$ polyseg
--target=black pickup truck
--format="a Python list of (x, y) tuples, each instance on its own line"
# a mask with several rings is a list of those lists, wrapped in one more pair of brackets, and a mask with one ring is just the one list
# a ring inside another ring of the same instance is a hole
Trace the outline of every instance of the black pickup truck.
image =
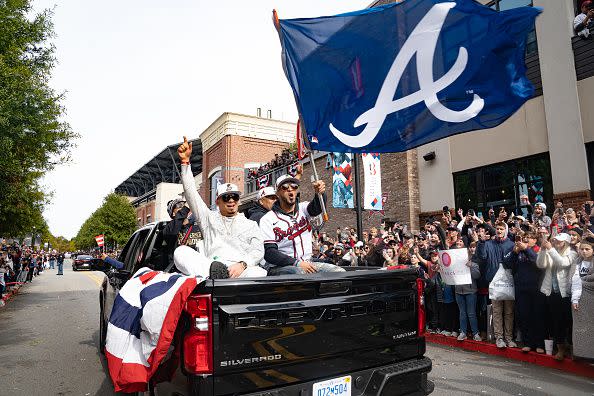
[[(412, 270), (385, 271), (357, 268), (341, 273), (208, 280), (198, 285), (188, 302), (175, 334), (175, 339), (166, 357), (151, 381), (147, 395), (240, 395), (289, 396), (426, 395), (433, 391), (433, 383), (426, 378), (431, 368), (431, 360), (425, 357), (423, 281), (417, 279), (417, 272)], [(114, 299), (123, 283), (138, 269), (146, 265), (154, 269), (172, 271), (162, 233), (165, 223), (153, 223), (138, 230), (129, 240), (118, 259), (126, 264), (124, 270), (108, 272), (100, 292), (100, 349), (104, 348), (106, 326)]]

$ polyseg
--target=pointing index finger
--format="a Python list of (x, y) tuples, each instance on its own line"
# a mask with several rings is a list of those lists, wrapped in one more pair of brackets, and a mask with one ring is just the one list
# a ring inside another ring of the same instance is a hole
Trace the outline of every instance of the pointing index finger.
[(183, 136), (184, 142), (182, 143), (187, 144), (188, 143), (187, 138), (186, 136)]

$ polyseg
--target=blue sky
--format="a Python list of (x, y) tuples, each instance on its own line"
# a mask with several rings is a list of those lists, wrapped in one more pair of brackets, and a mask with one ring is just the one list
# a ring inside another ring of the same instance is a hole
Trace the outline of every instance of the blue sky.
[(296, 111), (291, 91), (282, 71), (280, 61), (280, 45), (271, 20), (271, 10), (276, 8), (281, 18), (312, 17), (341, 13), (365, 8), (371, 1), (351, 0), (275, 0), (209, 2), (185, 0), (160, 1), (138, 0), (92, 2), (76, 0), (38, 0), (33, 2), (35, 10), (54, 8), (55, 39), (57, 64), (50, 84), (59, 92), (66, 91), (67, 122), (81, 135), (71, 163), (60, 167), (46, 176), (44, 182), (46, 189), (54, 192), (52, 203), (44, 213), (53, 234), (74, 237), (83, 221), (96, 209), (107, 194), (165, 146), (181, 140), (183, 135), (194, 138), (225, 110), (255, 115), (256, 108), (272, 109), (273, 117), (290, 121), (296, 120)]

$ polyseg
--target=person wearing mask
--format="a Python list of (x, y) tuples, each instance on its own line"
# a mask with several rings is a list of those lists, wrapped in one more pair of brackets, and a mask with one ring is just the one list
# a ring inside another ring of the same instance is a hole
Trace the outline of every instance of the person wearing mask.
[(468, 248), (468, 260), (465, 266), (469, 267), (471, 275), (471, 284), (455, 285), (455, 297), (459, 312), (460, 332), (457, 339), (460, 341), (467, 339), (467, 332), (469, 322), (474, 341), (482, 341), (479, 331), (476, 312), (477, 294), (477, 281), (480, 277), (480, 272), (478, 264), (472, 261), (476, 251), (476, 247), (477, 243), (473, 241)]
[[(495, 238), (487, 240), (486, 229), (482, 227), (478, 229), (477, 257), (484, 262), (484, 278), (489, 283), (492, 281), (506, 255), (514, 249), (514, 243), (507, 236), (507, 224), (498, 220), (495, 224)], [(513, 347), (518, 347), (513, 340), (514, 304), (514, 300), (506, 300), (504, 301), (492, 301), (494, 332), (496, 340), (496, 344), (498, 348)]]
[(544, 339), (545, 297), (540, 291), (540, 280), (544, 272), (536, 264), (538, 253), (540, 249), (536, 244), (538, 239), (536, 232), (529, 232), (517, 237), (513, 250), (504, 256), (503, 264), (506, 269), (511, 269), (514, 281), (517, 316), (516, 322), (521, 332), (524, 345), (522, 351), (527, 353), (534, 349), (538, 353), (544, 353)]
[(549, 311), (550, 325), (551, 334), (557, 347), (556, 360), (564, 360), (566, 349), (566, 336), (570, 325), (571, 315), (570, 297), (571, 289), (571, 281), (573, 274), (572, 269), (575, 270), (575, 263), (577, 259), (577, 254), (570, 246), (571, 237), (565, 233), (561, 233), (552, 238), (553, 242), (549, 241), (545, 241), (542, 245), (537, 257), (536, 263), (537, 267), (544, 270), (544, 275), (541, 285), (540, 290), (546, 297), (546, 304)]
[(202, 233), (199, 226), (196, 221), (195, 217), (186, 204), (186, 201), (181, 198), (177, 198), (168, 202), (167, 211), (171, 219), (165, 226), (163, 230), (163, 234), (167, 247), (168, 262), (172, 262), (174, 252), (177, 247), (182, 245), (187, 246), (199, 252), (204, 252), (204, 245)]
[(255, 221), (259, 224), (262, 217), (271, 210), (274, 204), (278, 198), (276, 192), (274, 188), (269, 186), (270, 187), (265, 187), (259, 190), (258, 195), (258, 199), (254, 207), (250, 208), (248, 211), (247, 218), (251, 220)]
[(592, 319), (592, 314), (594, 311), (594, 238), (590, 237), (586, 237), (580, 244), (580, 251), (578, 261), (575, 272), (572, 279), (572, 293), (571, 297), (573, 312), (573, 331), (572, 335), (573, 347), (573, 356), (588, 359), (594, 359), (594, 344), (592, 341), (592, 334), (594, 330), (594, 323)]
[(574, 20), (574, 32), (578, 35), (583, 38), (588, 38), (594, 31), (594, 4), (591, 0), (587, 0), (582, 2), (580, 9), (581, 13), (576, 16)]
[(203, 234), (204, 244), (204, 252), (199, 252), (187, 246), (179, 246), (174, 253), (174, 261), (177, 268), (186, 275), (196, 275), (206, 278), (210, 273), (213, 262), (221, 263), (227, 266), (230, 278), (245, 277), (255, 277), (266, 276), (266, 271), (258, 266), (263, 256), (263, 245), (262, 234), (256, 222), (248, 219), (238, 211), (240, 195), (238, 187), (230, 183), (221, 183), (216, 190), (216, 198), (215, 202), (218, 210), (210, 210), (197, 192), (195, 181), (191, 170), (190, 161), (192, 153), (192, 145), (184, 136), (184, 141), (177, 150), (181, 163), (181, 174), (184, 191), (190, 210), (194, 215)]
[(300, 185), (300, 180), (289, 175), (283, 175), (276, 180), (276, 193), (279, 199), (273, 206), (272, 210), (261, 218), (260, 225), (264, 238), (265, 258), (266, 262), (270, 267), (268, 271), (268, 275), (297, 274), (303, 274), (319, 272), (341, 272), (346, 270), (335, 265), (312, 261), (312, 230), (311, 219), (323, 213), (319, 196), (325, 192), (325, 183), (321, 180), (313, 181), (313, 188), (316, 194), (312, 202), (299, 202), (297, 196)]

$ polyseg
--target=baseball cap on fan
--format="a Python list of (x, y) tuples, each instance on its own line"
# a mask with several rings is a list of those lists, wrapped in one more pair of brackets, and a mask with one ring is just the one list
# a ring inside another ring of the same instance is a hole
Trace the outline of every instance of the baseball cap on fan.
[(236, 194), (241, 195), (241, 193), (239, 190), (237, 185), (230, 183), (224, 183), (217, 186), (216, 193), (216, 198), (219, 198), (221, 195), (226, 194)]
[(276, 196), (276, 192), (274, 188), (269, 186), (270, 187), (265, 187), (259, 190), (258, 195), (258, 200), (259, 200), (264, 197), (271, 196)]
[(288, 183), (293, 183), (299, 185), (300, 183), (299, 179), (287, 174), (288, 175), (283, 175), (278, 178), (276, 182), (276, 189), (278, 190), (283, 184)]

